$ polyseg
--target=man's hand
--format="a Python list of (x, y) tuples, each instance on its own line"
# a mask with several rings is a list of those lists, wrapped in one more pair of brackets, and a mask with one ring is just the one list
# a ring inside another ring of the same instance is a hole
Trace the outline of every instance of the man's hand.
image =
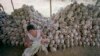
[(25, 37), (24, 41), (24, 45), (26, 48), (31, 46), (32, 45), (32, 41), (28, 38), (30, 37)]
[(41, 40), (41, 44), (48, 44), (49, 43), (49, 39), (46, 38)]

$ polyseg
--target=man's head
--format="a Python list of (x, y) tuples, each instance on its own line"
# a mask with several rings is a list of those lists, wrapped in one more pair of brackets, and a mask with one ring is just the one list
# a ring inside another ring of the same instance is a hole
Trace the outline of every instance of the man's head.
[(34, 30), (35, 30), (35, 29), (34, 25), (29, 24), (27, 27), (27, 31)]
[(33, 35), (36, 35), (36, 30), (35, 32), (36, 28), (35, 29), (34, 25), (29, 24), (27, 27), (27, 31)]

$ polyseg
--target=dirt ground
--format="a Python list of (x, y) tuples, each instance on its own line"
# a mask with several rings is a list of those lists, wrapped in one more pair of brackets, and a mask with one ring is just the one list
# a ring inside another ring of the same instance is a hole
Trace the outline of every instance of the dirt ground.
[[(68, 48), (65, 50), (60, 51), (62, 50), (60, 50), (56, 52), (49, 53), (47, 56), (100, 56), (100, 48), (94, 47), (76, 47), (72, 48)], [(39, 56), (46, 56), (42, 53), (40, 53)]]
[[(42, 52), (39, 52), (38, 56), (96, 56), (100, 56), (100, 48), (96, 47), (76, 47), (72, 48), (68, 48), (65, 50), (60, 50), (56, 52), (50, 52), (48, 53), (50, 54), (46, 55)], [(15, 47), (7, 46), (3, 45), (3, 47), (1, 44), (0, 49), (0, 56), (21, 56), (22, 52), (23, 54), (24, 48), (22, 47)]]

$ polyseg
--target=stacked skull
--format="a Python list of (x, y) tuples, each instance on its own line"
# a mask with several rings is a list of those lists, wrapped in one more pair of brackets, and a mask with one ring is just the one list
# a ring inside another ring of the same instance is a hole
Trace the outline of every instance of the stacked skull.
[[(100, 20), (100, 12), (99, 8), (92, 5), (88, 5), (86, 6), (82, 4), (77, 4), (76, 2), (74, 3), (70, 5), (69, 5), (63, 9), (53, 16), (53, 22), (54, 22), (51, 28), (52, 29), (50, 33), (50, 36), (47, 36), (52, 38), (51, 41), (50, 46), (51, 48), (51, 49), (55, 47), (52, 47), (51, 46), (53, 46), (55, 43), (56, 47), (60, 47), (63, 46), (64, 48), (67, 47), (82, 46), (96, 46), (100, 47), (100, 35), (99, 37), (100, 33), (100, 24), (99, 26)], [(55, 42), (58, 41), (58, 43), (61, 42), (59, 45)], [(59, 32), (61, 33), (57, 34), (58, 30)], [(56, 38), (59, 40), (54, 39)], [(63, 49), (62, 47), (61, 49)]]
[[(5, 13), (0, 11), (0, 36), (0, 40), (2, 40), (2, 43), (7, 44), (11, 44), (9, 45), (16, 46), (23, 45), (24, 39), (25, 41), (26, 33), (25, 35), (26, 27), (28, 23), (33, 24), (37, 27), (35, 28), (41, 28), (44, 23), (43, 19), (44, 19), (46, 18), (42, 16), (38, 11), (34, 10), (35, 9), (31, 6), (23, 5), (22, 8), (16, 9), (15, 8), (14, 13), (13, 11), (11, 15), (3, 14)], [(1, 17), (2, 14), (4, 16)], [(8, 16), (5, 16), (6, 15)]]
[[(70, 5), (69, 5), (63, 9), (62, 9), (57, 13), (54, 15), (53, 15), (52, 19), (49, 19), (49, 20), (41, 15), (38, 11), (34, 10), (35, 9), (31, 6), (23, 5), (23, 7), (15, 10), (9, 17), (5, 17), (7, 18), (6, 21), (4, 20), (3, 19), (4, 23), (3, 25), (1, 22), (1, 16), (0, 19), (0, 30), (4, 29), (2, 34), (2, 30), (0, 33), (1, 34), (3, 35), (0, 35), (0, 39), (1, 39), (3, 43), (7, 43), (13, 45), (22, 45), (24, 40), (26, 36), (25, 31), (26, 33), (26, 27), (28, 23), (33, 24), (34, 24), (35, 27), (39, 29), (42, 29), (43, 33), (50, 39), (50, 42), (48, 46), (49, 47), (51, 51), (64, 50), (64, 49), (69, 47), (84, 46), (96, 46), (100, 47), (100, 23), (99, 25), (100, 21), (100, 9), (99, 11), (98, 7), (92, 5), (88, 5), (86, 6), (82, 4), (79, 4), (75, 2), (76, 3), (74, 3)], [(0, 15), (3, 14), (2, 12)]]

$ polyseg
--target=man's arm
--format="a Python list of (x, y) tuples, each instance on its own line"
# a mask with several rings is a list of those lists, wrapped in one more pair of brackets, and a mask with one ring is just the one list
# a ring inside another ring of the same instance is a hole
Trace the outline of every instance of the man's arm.
[(26, 48), (31, 46), (32, 44), (32, 42), (27, 35), (27, 33), (24, 39), (24, 45)]
[(44, 44), (45, 44), (49, 42), (49, 40), (46, 35), (42, 32), (41, 31), (41, 36), (42, 38), (41, 43)]

